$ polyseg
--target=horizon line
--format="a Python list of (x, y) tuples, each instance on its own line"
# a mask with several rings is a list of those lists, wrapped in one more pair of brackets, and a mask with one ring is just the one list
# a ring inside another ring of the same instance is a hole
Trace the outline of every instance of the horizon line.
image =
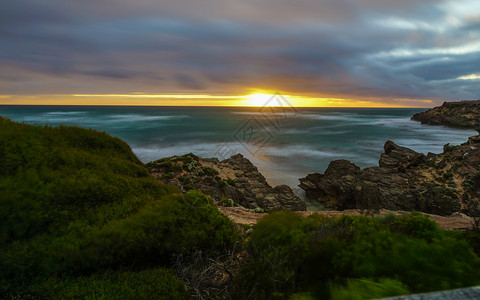
[(310, 97), (302, 95), (291, 95), (284, 93), (256, 90), (252, 93), (241, 95), (177, 94), (68, 94), (18, 95), (0, 95), (0, 105), (60, 105), (65, 106), (78, 105), (101, 106), (140, 106), (163, 107), (273, 107), (327, 107), (368, 108), (428, 108), (436, 106), (432, 99), (412, 99), (398, 98), (389, 100), (376, 97), (369, 98), (331, 97), (326, 96), (318, 97)]
[(285, 108), (289, 107), (296, 108), (351, 108), (374, 109), (427, 109), (431, 107), (400, 106), (346, 106), (266, 106), (228, 105), (162, 105), (140, 104), (135, 105), (129, 104), (28, 104), (22, 103), (18, 104), (4, 103), (0, 103), (0, 106), (68, 106), (82, 106), (86, 107), (90, 106), (97, 107), (194, 107), (227, 108), (260, 108), (264, 107), (275, 108)]

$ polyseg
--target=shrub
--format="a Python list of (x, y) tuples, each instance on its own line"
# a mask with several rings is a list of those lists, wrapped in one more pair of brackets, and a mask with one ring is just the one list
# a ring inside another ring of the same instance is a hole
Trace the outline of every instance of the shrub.
[(239, 182), (238, 179), (233, 179), (229, 178), (225, 181), (227, 181), (228, 185), (233, 186), (237, 186), (235, 185)]
[(201, 167), (198, 171), (200, 176), (204, 175), (209, 176), (215, 176), (219, 174), (217, 170), (211, 167), (207, 167), (209, 166), (205, 167)]
[[(423, 292), (468, 286), (480, 283), (480, 277), (476, 270), (480, 265), (479, 259), (466, 243), (445, 234), (428, 217), (416, 214), (397, 217), (390, 215), (384, 218), (372, 218), (361, 216), (345, 216), (338, 218), (330, 218), (314, 215), (306, 219), (289, 212), (280, 212), (267, 215), (255, 226), (248, 245), (249, 259), (241, 274), (237, 290), (239, 298), (250, 294), (260, 299), (275, 294), (286, 296), (296, 293), (309, 293), (315, 298), (327, 298), (339, 292), (338, 286), (343, 286), (347, 282), (346, 288), (341, 288), (342, 291), (365, 289), (367, 291), (387, 287), (402, 287), (401, 291), (406, 291), (405, 286), (413, 292)], [(383, 282), (354, 281), (362, 278), (385, 278)], [(393, 279), (401, 283), (397, 286)]]
[(159, 169), (163, 171), (165, 173), (177, 173), (181, 172), (182, 168), (183, 167), (179, 164), (175, 163), (171, 160), (167, 158), (164, 158), (159, 160), (147, 163), (146, 166), (149, 170), (154, 170)]
[(217, 250), (227, 248), (237, 240), (237, 234), (234, 225), (213, 206), (210, 198), (196, 191), (192, 191), (182, 196), (175, 187), (161, 184), (151, 176), (123, 141), (100, 132), (73, 127), (54, 127), (25, 125), (0, 118), (0, 231), (0, 294), (15, 293), (25, 290), (36, 281), (42, 281), (59, 275), (72, 277), (122, 268), (134, 268), (141, 269), (169, 265), (173, 254), (185, 253), (193, 249)]
[(163, 179), (171, 179), (175, 176), (174, 173), (170, 172), (166, 173), (165, 172), (162, 176)]
[(219, 204), (220, 206), (231, 207), (235, 205), (234, 201), (230, 198), (225, 198), (219, 202)]
[(405, 285), (398, 281), (386, 278), (381, 278), (378, 282), (370, 279), (348, 279), (346, 286), (335, 286), (331, 292), (331, 300), (353, 300), (374, 299), (409, 294), (409, 290)]
[(387, 225), (392, 233), (402, 233), (411, 236), (431, 241), (435, 238), (440, 238), (441, 233), (437, 224), (431, 220), (428, 216), (417, 213), (413, 213), (411, 214), (405, 215), (398, 217), (394, 216), (392, 217), (391, 215), (383, 219), (379, 219), (379, 221)]
[(127, 271), (114, 272), (112, 271), (107, 271), (103, 273), (97, 273), (87, 276), (57, 278), (53, 277), (45, 282), (35, 285), (29, 292), (40, 297), (42, 296), (49, 299), (156, 299), (188, 299), (189, 295), (186, 288), (181, 280), (179, 279), (168, 270), (163, 268), (149, 269), (137, 272)]

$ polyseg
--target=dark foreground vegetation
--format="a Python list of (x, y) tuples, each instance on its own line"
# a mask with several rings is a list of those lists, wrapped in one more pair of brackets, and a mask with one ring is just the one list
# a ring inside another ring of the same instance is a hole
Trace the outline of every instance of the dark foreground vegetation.
[(391, 215), (382, 218), (360, 217), (345, 217), (331, 219), (315, 215), (305, 219), (292, 212), (276, 212), (266, 217), (252, 229), (235, 225), (219, 212), (210, 198), (196, 191), (181, 194), (176, 188), (158, 183), (131, 151), (126, 143), (105, 133), (73, 127), (49, 127), (20, 124), (0, 117), (0, 298), (11, 299), (187, 299), (193, 297), (203, 298), (262, 299), (363, 299), (453, 288), (480, 284), (479, 238), (475, 232), (442, 231), (426, 217), (414, 214), (400, 217)]
[(363, 216), (359, 217), (345, 216), (336, 219), (315, 215), (305, 219), (292, 212), (278, 212), (265, 217), (256, 226), (248, 244), (249, 258), (242, 271), (240, 277), (249, 288), (242, 290), (263, 299), (270, 295), (292, 295), (295, 300), (297, 295), (302, 299), (364, 299), (454, 288), (479, 284), (480, 278), (478, 271), (480, 261), (472, 249), (463, 239), (464, 233), (442, 231), (426, 216), (415, 214), (398, 217), (391, 215), (375, 218)]

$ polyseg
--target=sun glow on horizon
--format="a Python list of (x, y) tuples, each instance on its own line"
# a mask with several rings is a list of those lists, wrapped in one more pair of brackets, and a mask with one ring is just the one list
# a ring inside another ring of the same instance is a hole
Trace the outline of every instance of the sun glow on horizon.
[(276, 95), (272, 94), (256, 93), (255, 94), (251, 94), (247, 96), (246, 106), (250, 106), (255, 107), (264, 106), (268, 105), (271, 106), (273, 105), (269, 105), (270, 100), (274, 99)]
[(385, 108), (389, 107), (393, 108), (410, 107), (432, 107), (433, 100), (423, 99), (391, 99), (387, 100), (379, 98), (369, 98), (363, 99), (328, 97), (316, 97), (302, 96), (274, 93), (267, 91), (257, 91), (250, 94), (237, 95), (233, 94), (224, 95), (194, 94), (147, 94), (142, 93), (120, 94), (67, 94), (45, 95), (0, 95), (0, 105), (83, 105), (130, 106), (224, 106), (247, 107), (261, 107), (265, 106), (274, 107), (356, 107)]

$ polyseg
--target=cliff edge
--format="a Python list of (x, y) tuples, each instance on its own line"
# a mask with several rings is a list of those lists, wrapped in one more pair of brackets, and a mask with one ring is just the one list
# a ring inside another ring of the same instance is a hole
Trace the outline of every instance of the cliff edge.
[(414, 115), (411, 118), (412, 120), (419, 121), (423, 124), (436, 125), (442, 125), (461, 128), (468, 128), (475, 129), (480, 128), (480, 99), (475, 101), (445, 102), (442, 105)]

